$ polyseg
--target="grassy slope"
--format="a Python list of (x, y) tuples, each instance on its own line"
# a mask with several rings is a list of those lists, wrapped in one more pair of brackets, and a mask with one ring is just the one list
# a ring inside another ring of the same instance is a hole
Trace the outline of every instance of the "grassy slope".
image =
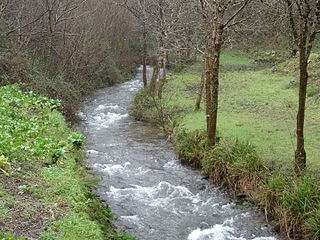
[[(80, 134), (72, 132), (62, 115), (56, 109), (60, 102), (39, 97), (32, 93), (23, 93), (14, 85), (0, 88), (0, 177), (0, 236), (2, 240), (1, 230), (6, 233), (11, 233), (19, 237), (25, 237), (34, 239), (57, 240), (78, 240), (93, 239), (97, 240), (114, 239), (133, 239), (123, 234), (116, 234), (111, 224), (112, 216), (110, 210), (105, 207), (91, 194), (90, 187), (94, 186), (94, 179), (90, 178), (82, 163), (84, 156), (81, 146), (84, 139)], [(3, 239), (14, 239), (8, 236)]]
[[(265, 161), (271, 162), (291, 168), (292, 160), (294, 156), (295, 140), (295, 118), (297, 106), (298, 92), (298, 88), (288, 88), (290, 81), (294, 81), (297, 78), (292, 74), (285, 74), (271, 71), (271, 69), (255, 71), (225, 71), (233, 66), (250, 67), (251, 64), (248, 58), (235, 56), (228, 54), (222, 57), (222, 67), (220, 95), (220, 107), (218, 131), (223, 137), (234, 136), (242, 140), (249, 141), (257, 147), (259, 153)], [(185, 115), (179, 117), (180, 124), (188, 130), (204, 129), (206, 128), (204, 111), (196, 112), (192, 112), (196, 97), (197, 86), (200, 80), (199, 66), (193, 66), (182, 73), (173, 75), (170, 79), (165, 92), (165, 99), (169, 99), (168, 104), (175, 107), (188, 109)], [(320, 129), (319, 122), (320, 118), (319, 103), (315, 103), (314, 98), (309, 98), (306, 116), (306, 148), (308, 155), (308, 160), (311, 167), (317, 170), (320, 166), (319, 160), (320, 156), (319, 150), (320, 148)]]

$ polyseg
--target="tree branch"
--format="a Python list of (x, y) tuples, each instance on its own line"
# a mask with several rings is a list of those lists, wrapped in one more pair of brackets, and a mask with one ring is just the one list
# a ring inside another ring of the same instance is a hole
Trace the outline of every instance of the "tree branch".
[(26, 27), (40, 20), (48, 11), (47, 9), (46, 11), (39, 16), (35, 19), (33, 21), (29, 22), (24, 25), (20, 27), (18, 27), (6, 33), (7, 36), (16, 31), (19, 29), (25, 28)]
[(240, 14), (245, 8), (251, 0), (245, 0), (241, 7), (229, 18), (223, 26), (223, 27), (227, 27), (231, 22), (232, 21), (236, 18), (236, 16)]

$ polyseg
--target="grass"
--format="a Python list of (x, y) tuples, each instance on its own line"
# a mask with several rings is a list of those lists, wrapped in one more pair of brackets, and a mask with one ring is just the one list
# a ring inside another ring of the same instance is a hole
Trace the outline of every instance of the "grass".
[[(84, 155), (82, 148), (84, 137), (80, 134), (72, 131), (59, 110), (61, 102), (40, 97), (31, 92), (27, 93), (21, 92), (17, 86), (0, 87), (0, 110), (1, 114), (0, 139), (0, 233), (1, 239), (13, 239), (19, 237), (48, 240), (80, 240), (91, 239), (100, 240), (111, 239), (116, 240), (133, 238), (122, 233), (116, 233), (111, 223), (113, 219), (111, 210), (101, 204), (95, 196), (91, 193), (91, 189), (95, 186), (96, 180), (87, 172), (83, 163)], [(3, 237), (1, 231), (7, 234)]]
[[(320, 153), (320, 127), (319, 123), (320, 115), (319, 109), (320, 103), (317, 97), (317, 92), (320, 88), (318, 84), (317, 74), (318, 58), (316, 54), (312, 56), (310, 88), (307, 101), (305, 139), (308, 158), (308, 170), (305, 176), (298, 177), (293, 174), (293, 165), (295, 146), (295, 117), (297, 108), (298, 92), (297, 84), (296, 59), (292, 59), (279, 63), (281, 56), (276, 57), (277, 66), (255, 66), (249, 59), (238, 53), (227, 52), (222, 58), (222, 65), (220, 77), (220, 91), (218, 125), (219, 144), (213, 148), (208, 144), (206, 134), (206, 124), (203, 101), (200, 111), (195, 112), (194, 108), (200, 83), (202, 67), (198, 64), (191, 66), (182, 72), (171, 75), (165, 87), (162, 100), (152, 98), (147, 90), (142, 90), (136, 97), (130, 114), (138, 119), (160, 123), (165, 122), (162, 126), (172, 140), (182, 161), (199, 169), (216, 183), (225, 186), (233, 196), (246, 196), (247, 200), (261, 207), (269, 220), (280, 229), (281, 233), (285, 234), (292, 239), (320, 240), (320, 217), (319, 212), (320, 206), (319, 163)], [(165, 121), (159, 121), (160, 116)]]
[[(283, 165), (286, 171), (290, 165), (294, 157), (295, 139), (295, 118), (297, 107), (298, 92), (297, 88), (285, 88), (291, 81), (295, 80), (295, 75), (273, 72), (269, 69), (255, 71), (223, 71), (221, 75), (220, 100), (218, 130), (221, 136), (226, 137), (236, 137), (244, 141), (249, 141), (256, 146), (259, 153), (266, 162), (272, 162)], [(192, 111), (196, 98), (197, 85), (199, 85), (200, 77), (199, 68), (192, 67), (185, 72), (172, 76), (166, 88), (165, 95), (168, 100), (167, 104), (173, 108), (180, 108), (189, 109), (185, 113), (185, 115), (179, 116), (179, 124), (188, 130), (193, 131), (199, 129), (203, 130), (206, 128), (205, 115), (203, 111), (197, 112)], [(319, 121), (320, 117), (319, 107), (320, 103), (315, 101), (310, 97), (307, 104), (306, 119), (306, 148), (308, 155), (308, 163), (311, 169), (319, 169), (320, 165), (319, 159), (320, 155), (319, 151), (320, 133)], [(229, 65), (247, 65), (251, 64), (248, 58), (234, 56), (227, 54), (222, 57), (222, 63), (224, 66)], [(204, 109), (203, 103), (201, 108)], [(311, 86), (312, 89), (316, 87)]]

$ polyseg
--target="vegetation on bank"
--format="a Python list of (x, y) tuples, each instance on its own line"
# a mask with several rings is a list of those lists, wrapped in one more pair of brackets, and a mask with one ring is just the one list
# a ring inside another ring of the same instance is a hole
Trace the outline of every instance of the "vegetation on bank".
[(0, 119), (1, 123), (0, 130), (0, 238), (8, 240), (27, 238), (49, 240), (116, 239), (134, 239), (123, 233), (116, 233), (111, 223), (114, 218), (109, 209), (101, 204), (91, 191), (97, 180), (89, 175), (83, 163), (84, 155), (82, 147), (85, 140), (81, 134), (72, 131), (59, 111), (61, 107), (60, 101), (37, 96), (34, 92), (22, 92), (17, 85), (0, 87)]
[[(310, 83), (308, 91), (306, 133), (306, 146), (309, 162), (308, 172), (302, 177), (296, 177), (292, 170), (291, 161), (294, 155), (295, 127), (295, 112), (297, 108), (298, 81), (296, 74), (298, 67), (296, 58), (283, 61), (281, 55), (276, 52), (269, 52), (252, 60), (238, 54), (228, 53), (222, 57), (222, 66), (219, 108), (220, 113), (218, 122), (219, 144), (214, 148), (208, 143), (206, 133), (205, 104), (203, 103), (200, 111), (194, 111), (197, 95), (200, 85), (202, 67), (198, 63), (181, 72), (177, 72), (170, 76), (164, 90), (162, 99), (150, 95), (148, 89), (143, 89), (136, 97), (131, 114), (140, 120), (156, 122), (167, 132), (168, 136), (174, 143), (182, 161), (201, 169), (203, 173), (209, 176), (215, 183), (224, 185), (235, 196), (241, 197), (246, 196), (249, 201), (253, 201), (263, 209), (267, 218), (279, 227), (282, 233), (297, 239), (320, 239), (320, 216), (319, 141), (320, 134), (319, 121), (320, 117), (319, 106), (319, 93), (320, 89), (319, 70), (320, 56), (316, 54), (311, 55), (310, 68)], [(261, 67), (265, 63), (270, 64), (274, 58), (280, 62), (272, 67)]]
[(69, 120), (74, 120), (76, 112), (80, 104), (87, 95), (100, 88), (110, 86), (123, 81), (130, 79), (134, 72), (135, 63), (131, 63), (131, 67), (119, 68), (115, 63), (113, 59), (107, 55), (103, 57), (100, 63), (84, 74), (77, 76), (73, 73), (58, 71), (53, 73), (48, 71), (47, 64), (48, 59), (43, 59), (39, 57), (31, 57), (29, 53), (17, 49), (12, 43), (6, 42), (0, 42), (0, 86), (4, 86), (12, 84), (19, 84), (24, 91), (32, 91), (42, 96), (54, 99), (58, 99), (62, 101), (62, 106), (61, 110)]

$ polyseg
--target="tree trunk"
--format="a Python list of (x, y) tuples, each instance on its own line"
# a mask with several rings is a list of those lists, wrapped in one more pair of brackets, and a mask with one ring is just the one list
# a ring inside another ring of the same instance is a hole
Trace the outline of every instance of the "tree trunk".
[(214, 145), (216, 144), (217, 132), (218, 107), (219, 95), (219, 74), (220, 62), (220, 58), (222, 43), (223, 25), (215, 24), (212, 35), (212, 45), (209, 50), (210, 56), (209, 60), (210, 62), (209, 67), (211, 87), (211, 108), (209, 114), (208, 137), (210, 144)]
[(162, 76), (159, 82), (158, 94), (158, 98), (161, 99), (162, 99), (163, 88), (166, 83), (167, 83), (166, 69), (165, 65), (166, 67), (166, 57), (165, 59), (163, 55), (161, 58), (162, 59), (161, 63), (162, 67)]
[(148, 82), (147, 77), (147, 33), (145, 23), (143, 25), (143, 81), (144, 87), (147, 87)]
[(49, 2), (50, 1), (47, 1), (48, 13), (48, 30), (49, 38), (48, 42), (49, 56), (50, 60), (52, 60), (53, 50), (53, 39), (54, 35), (53, 30), (53, 12), (52, 7)]
[(160, 70), (160, 66), (158, 61), (157, 63), (153, 68), (153, 74), (150, 82), (149, 91), (150, 91), (152, 95), (154, 95), (156, 88), (157, 81), (159, 74)]
[(167, 80), (166, 71), (166, 64), (167, 56), (165, 48), (165, 40), (166, 34), (164, 30), (164, 26), (163, 26), (165, 21), (164, 14), (164, 1), (162, 0), (160, 0), (159, 4), (161, 28), (159, 43), (159, 52), (160, 50), (159, 66), (161, 70), (162, 68), (162, 76), (159, 81), (158, 94), (158, 98), (162, 100), (162, 96), (163, 88)]
[(304, 145), (304, 128), (305, 116), (306, 96), (307, 92), (308, 74), (308, 55), (306, 49), (305, 44), (302, 43), (300, 47), (300, 77), (299, 98), (299, 102), (297, 118), (297, 127), (296, 131), (297, 137), (297, 148), (295, 154), (295, 170), (296, 174), (300, 175), (306, 168), (306, 153)]
[(206, 102), (206, 114), (207, 128), (207, 132), (209, 132), (210, 126), (210, 116), (212, 101), (211, 102), (212, 97), (211, 86), (211, 73), (210, 69), (212, 69), (210, 57), (209, 52), (208, 54), (209, 48), (209, 44), (208, 39), (206, 44), (205, 61), (205, 84)]
[(203, 91), (205, 82), (205, 73), (202, 73), (201, 81), (198, 93), (197, 101), (196, 102), (194, 111), (199, 111), (201, 106), (202, 98)]

